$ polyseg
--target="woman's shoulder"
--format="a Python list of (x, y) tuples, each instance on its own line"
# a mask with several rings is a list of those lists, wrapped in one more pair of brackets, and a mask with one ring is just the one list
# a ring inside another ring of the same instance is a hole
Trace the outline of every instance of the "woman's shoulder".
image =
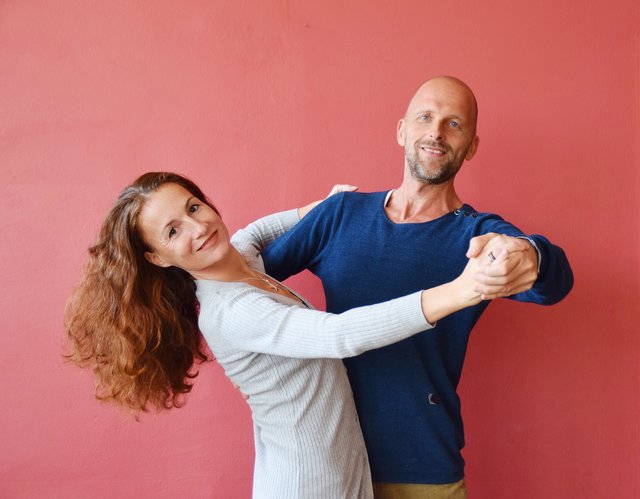
[(196, 295), (201, 307), (206, 306), (208, 307), (224, 305), (224, 303), (232, 300), (238, 296), (249, 296), (251, 287), (239, 282), (228, 282), (212, 280), (196, 280)]
[(218, 335), (223, 334), (233, 328), (234, 318), (238, 314), (251, 314), (256, 298), (255, 288), (242, 283), (205, 280), (196, 281), (197, 287), (196, 295), (199, 305), (199, 325), (201, 330), (209, 340), (207, 333), (213, 331)]
[(272, 303), (276, 296), (258, 289), (246, 283), (238, 282), (227, 282), (208, 280), (198, 280), (197, 285), (196, 296), (200, 305), (200, 314), (214, 315), (220, 318), (225, 312), (230, 314), (239, 313), (250, 313), (258, 308), (264, 308), (266, 302), (268, 304)]

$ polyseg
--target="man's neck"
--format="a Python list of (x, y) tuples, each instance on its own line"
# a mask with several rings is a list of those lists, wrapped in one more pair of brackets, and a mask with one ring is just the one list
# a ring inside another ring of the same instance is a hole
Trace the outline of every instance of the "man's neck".
[(453, 181), (438, 185), (429, 185), (411, 180), (405, 179), (399, 188), (393, 191), (385, 207), (385, 211), (390, 220), (396, 223), (418, 223), (431, 221), (459, 208), (462, 204), (455, 191)]

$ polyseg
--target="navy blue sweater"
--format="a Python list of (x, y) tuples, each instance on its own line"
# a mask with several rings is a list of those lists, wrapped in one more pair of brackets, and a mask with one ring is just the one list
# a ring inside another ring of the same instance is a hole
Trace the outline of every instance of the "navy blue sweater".
[[(384, 211), (385, 192), (368, 194), (346, 193), (333, 196), (314, 209), (291, 230), (272, 244), (263, 254), (267, 272), (281, 281), (307, 268), (322, 279), (328, 311), (337, 313), (356, 307), (376, 303), (442, 284), (459, 276), (467, 262), (466, 253), (471, 238), (489, 232), (518, 236), (524, 234), (497, 215), (477, 212), (469, 205), (430, 222), (397, 224), (390, 221)], [(489, 302), (483, 302), (440, 320), (435, 328), (398, 343), (345, 360), (371, 464), (373, 480), (378, 482), (439, 484), (457, 481), (464, 476), (464, 462), (460, 452), (464, 444), (463, 426), (457, 390), (470, 332)], [(532, 235), (542, 257), (539, 276), (532, 290), (511, 297), (517, 300), (545, 304), (556, 303), (569, 292), (573, 283), (572, 272), (563, 251), (542, 236)]]

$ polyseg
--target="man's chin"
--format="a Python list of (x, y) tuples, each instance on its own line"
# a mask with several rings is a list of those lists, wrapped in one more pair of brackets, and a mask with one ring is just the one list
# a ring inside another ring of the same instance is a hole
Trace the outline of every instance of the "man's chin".
[(419, 169), (410, 169), (413, 178), (418, 181), (425, 184), (432, 185), (438, 185), (446, 182), (450, 180), (453, 176), (449, 171), (441, 169), (437, 170), (431, 169), (427, 169), (423, 167)]

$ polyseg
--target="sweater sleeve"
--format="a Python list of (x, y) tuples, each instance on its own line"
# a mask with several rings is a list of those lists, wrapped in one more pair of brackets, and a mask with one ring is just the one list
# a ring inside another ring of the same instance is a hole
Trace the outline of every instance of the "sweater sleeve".
[(353, 193), (338, 193), (326, 199), (312, 210), (294, 227), (281, 237), (277, 239), (265, 249), (262, 255), (267, 273), (281, 281), (306, 269), (315, 273), (315, 267), (322, 259), (325, 253), (331, 250), (334, 232), (343, 221), (343, 209), (345, 196)]
[(245, 259), (251, 267), (264, 271), (264, 267), (261, 256), (262, 251), (270, 244), (297, 224), (300, 220), (298, 216), (297, 209), (292, 209), (263, 217), (253, 222), (244, 228), (239, 230), (232, 236), (231, 241), (233, 245)]
[(511, 298), (518, 301), (531, 302), (543, 305), (551, 305), (560, 301), (569, 293), (573, 286), (574, 280), (573, 273), (565, 253), (560, 247), (553, 244), (546, 238), (540, 235), (530, 235), (529, 237), (534, 241), (536, 247), (540, 253), (540, 269), (536, 280), (532, 288), (528, 291), (514, 295)]
[(200, 317), (200, 326), (205, 336), (216, 335), (218, 343), (222, 341), (229, 347), (238, 350), (300, 358), (346, 358), (396, 342), (432, 327), (425, 319), (421, 306), (421, 291), (379, 304), (356, 308), (340, 314), (333, 314), (303, 308), (297, 305), (281, 303), (277, 296), (243, 284), (233, 293), (216, 294), (208, 303), (204, 302)]

